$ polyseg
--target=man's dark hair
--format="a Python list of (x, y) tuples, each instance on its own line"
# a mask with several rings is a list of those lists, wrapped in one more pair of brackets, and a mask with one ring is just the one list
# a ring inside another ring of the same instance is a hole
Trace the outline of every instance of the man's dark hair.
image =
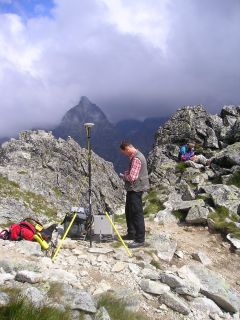
[(122, 141), (120, 145), (120, 149), (123, 150), (127, 149), (126, 148), (126, 147), (131, 146), (133, 146), (131, 145), (133, 144), (128, 141)]

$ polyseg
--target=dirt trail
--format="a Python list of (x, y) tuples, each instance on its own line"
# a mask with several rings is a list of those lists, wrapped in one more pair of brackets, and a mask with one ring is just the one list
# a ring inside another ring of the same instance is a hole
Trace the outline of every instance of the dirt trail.
[(174, 223), (161, 226), (151, 221), (146, 221), (146, 228), (152, 230), (167, 233), (177, 242), (177, 250), (183, 251), (184, 255), (183, 260), (175, 256), (170, 264), (179, 267), (192, 261), (192, 254), (202, 250), (212, 260), (212, 264), (208, 268), (221, 275), (234, 287), (240, 292), (240, 286), (236, 283), (240, 281), (240, 274), (239, 270), (240, 264), (240, 256), (232, 252), (231, 252), (229, 243), (223, 239), (221, 235), (216, 233), (214, 234), (209, 233), (208, 228), (199, 226), (190, 226), (175, 224)]

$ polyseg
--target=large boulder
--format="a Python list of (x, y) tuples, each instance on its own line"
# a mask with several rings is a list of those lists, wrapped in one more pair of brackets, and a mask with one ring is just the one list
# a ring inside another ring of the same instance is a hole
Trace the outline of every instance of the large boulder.
[(194, 264), (185, 266), (180, 269), (180, 273), (187, 275), (191, 277), (196, 277), (197, 281), (199, 281), (200, 285), (200, 292), (208, 298), (214, 301), (219, 307), (228, 312), (234, 313), (240, 311), (240, 294), (234, 289), (230, 287), (230, 286), (224, 278), (217, 274), (200, 264)]
[(206, 146), (210, 146), (218, 149), (218, 141), (215, 133), (213, 129), (207, 124), (208, 116), (207, 112), (203, 106), (188, 106), (177, 110), (177, 112), (158, 130), (156, 138), (156, 145), (170, 144), (180, 144), (186, 141), (191, 140), (201, 143)]
[(211, 198), (215, 206), (222, 206), (226, 208), (230, 211), (234, 213), (237, 213), (239, 205), (240, 205), (240, 189), (235, 186), (229, 186), (221, 184), (217, 184), (215, 185), (210, 185), (202, 187), (202, 188)]
[(222, 167), (226, 168), (230, 168), (236, 165), (240, 166), (240, 142), (236, 142), (236, 143), (229, 145), (214, 156), (214, 164), (216, 164)]

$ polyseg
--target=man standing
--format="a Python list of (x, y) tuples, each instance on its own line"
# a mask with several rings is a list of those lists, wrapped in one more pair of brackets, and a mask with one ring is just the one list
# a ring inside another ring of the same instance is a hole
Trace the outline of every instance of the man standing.
[(145, 227), (143, 209), (142, 200), (142, 196), (143, 192), (149, 190), (149, 183), (147, 167), (147, 163), (145, 158), (143, 154), (138, 150), (130, 143), (125, 141), (120, 144), (120, 149), (123, 154), (129, 157), (130, 161), (128, 170), (123, 173), (125, 174), (120, 174), (120, 176), (125, 182), (125, 188), (127, 192), (126, 199), (125, 211), (127, 226), (127, 235), (122, 238), (129, 240), (135, 240), (127, 246), (130, 248), (136, 248), (144, 245), (145, 239)]

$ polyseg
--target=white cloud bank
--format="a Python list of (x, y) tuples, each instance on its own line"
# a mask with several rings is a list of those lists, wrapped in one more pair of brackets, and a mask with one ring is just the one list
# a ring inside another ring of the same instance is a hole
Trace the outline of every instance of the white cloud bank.
[(240, 5), (238, 0), (214, 0), (210, 1), (172, 0), (56, 0), (50, 17), (35, 17), (25, 21), (15, 14), (0, 14), (0, 136), (11, 135), (23, 129), (39, 126), (50, 126), (58, 123), (65, 111), (78, 102), (81, 95), (86, 95), (94, 102), (101, 106), (108, 116), (114, 119), (128, 117), (142, 117), (168, 114), (183, 104), (207, 104), (212, 111), (226, 103), (240, 103), (239, 85), (240, 81), (240, 65), (239, 60), (240, 38), (239, 32), (240, 22)]

